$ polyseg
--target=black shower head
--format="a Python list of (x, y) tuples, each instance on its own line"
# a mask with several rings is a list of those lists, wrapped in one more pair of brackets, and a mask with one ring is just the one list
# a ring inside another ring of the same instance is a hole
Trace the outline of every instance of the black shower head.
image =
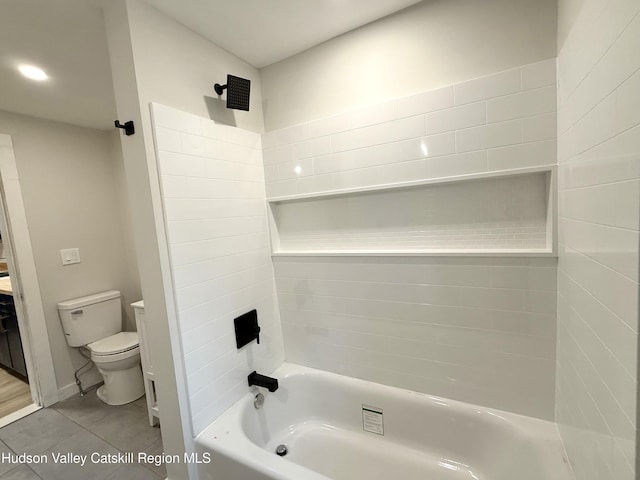
[(250, 80), (227, 74), (227, 84), (225, 85), (215, 84), (214, 89), (218, 95), (222, 95), (223, 91), (227, 88), (227, 100), (226, 104), (227, 108), (249, 111), (250, 88), (251, 82)]

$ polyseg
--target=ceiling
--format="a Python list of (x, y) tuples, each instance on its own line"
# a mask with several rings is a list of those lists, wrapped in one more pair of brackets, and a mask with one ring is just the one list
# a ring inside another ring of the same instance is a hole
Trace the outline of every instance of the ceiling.
[[(94, 128), (106, 128), (113, 125), (115, 108), (111, 74), (102, 10), (84, 0), (1, 0), (0, 29), (0, 110), (4, 110)], [(26, 63), (40, 66), (49, 76), (49, 81), (36, 82), (25, 79), (17, 70), (17, 65)]]
[(266, 66), (312, 47), (332, 38), (419, 2), (421, 0), (144, 0), (199, 34), (258, 68)]
[[(115, 115), (115, 105), (105, 29), (101, 5), (110, 0), (0, 0), (0, 110), (7, 111), (94, 128), (112, 128)], [(307, 49), (329, 39), (418, 2), (420, 0), (145, 0), (176, 20), (256, 67), (262, 67)], [(23, 77), (16, 68), (21, 64), (33, 64), (45, 70), (50, 79), (44, 82), (34, 82)]]

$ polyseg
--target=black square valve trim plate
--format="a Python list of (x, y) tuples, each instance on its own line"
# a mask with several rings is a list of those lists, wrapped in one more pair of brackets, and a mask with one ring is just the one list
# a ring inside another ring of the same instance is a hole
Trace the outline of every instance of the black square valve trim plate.
[(234, 322), (237, 348), (239, 349), (246, 345), (255, 339), (259, 345), (259, 336), (260, 328), (258, 324), (257, 311), (254, 309), (234, 319)]

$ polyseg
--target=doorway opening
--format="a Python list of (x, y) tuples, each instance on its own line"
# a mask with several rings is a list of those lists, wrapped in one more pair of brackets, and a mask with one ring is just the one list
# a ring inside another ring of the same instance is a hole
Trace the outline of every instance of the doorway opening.
[(13, 150), (10, 136), (0, 134), (0, 357), (0, 427), (12, 422), (41, 408), (59, 401), (44, 315), (36, 273), (35, 265)]

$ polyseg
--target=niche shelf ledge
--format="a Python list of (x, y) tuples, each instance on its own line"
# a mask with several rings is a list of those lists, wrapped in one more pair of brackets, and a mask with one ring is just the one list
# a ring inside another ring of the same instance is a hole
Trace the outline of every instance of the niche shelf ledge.
[(557, 253), (546, 249), (540, 250), (531, 249), (513, 250), (466, 250), (460, 249), (458, 250), (416, 250), (394, 251), (383, 250), (349, 251), (345, 250), (325, 251), (279, 251), (271, 253), (273, 258), (292, 257), (546, 257), (557, 258)]
[(557, 233), (556, 165), (549, 165), (371, 186), (268, 198), (267, 208), (272, 257), (557, 257)]
[(455, 183), (494, 178), (500, 178), (530, 174), (535, 173), (548, 173), (555, 177), (557, 165), (552, 165), (541, 166), (502, 170), (444, 177), (437, 177), (414, 181), (374, 185), (374, 186), (359, 187), (291, 195), (270, 197), (266, 199), (269, 204), (274, 204), (299, 200), (307, 200), (350, 195), (359, 193), (378, 192), (424, 186), (451, 183)]

